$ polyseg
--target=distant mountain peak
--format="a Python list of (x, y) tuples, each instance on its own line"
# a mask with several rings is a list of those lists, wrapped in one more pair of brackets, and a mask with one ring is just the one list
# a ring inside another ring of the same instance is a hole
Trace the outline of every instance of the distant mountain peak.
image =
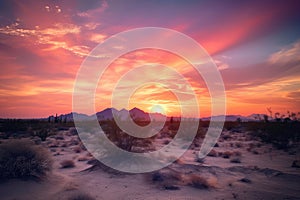
[[(68, 121), (73, 121), (73, 117), (76, 117), (77, 119), (86, 120), (92, 120), (95, 115), (97, 116), (98, 120), (112, 120), (114, 117), (113, 113), (114, 114), (118, 117), (123, 120), (126, 120), (131, 117), (132, 119), (145, 120), (147, 121), (151, 119), (162, 120), (168, 119), (171, 117), (169, 117), (164, 114), (157, 112), (146, 112), (141, 109), (137, 107), (135, 107), (129, 110), (122, 108), (121, 110), (117, 110), (117, 109), (112, 107), (110, 108), (106, 108), (103, 110), (91, 116), (84, 114), (73, 112), (66, 114), (60, 115), (60, 117), (62, 117)], [(235, 121), (239, 120), (244, 121), (258, 121), (263, 119), (264, 114), (252, 114), (248, 116), (236, 115), (229, 115), (213, 116), (215, 120), (222, 119), (225, 117), (226, 122), (227, 121)], [(201, 118), (201, 120), (206, 121), (212, 120), (211, 119), (211, 117), (203, 117), (205, 118)], [(51, 117), (54, 118), (54, 116)]]
[(146, 113), (144, 111), (136, 107), (133, 108), (129, 111), (138, 111)]

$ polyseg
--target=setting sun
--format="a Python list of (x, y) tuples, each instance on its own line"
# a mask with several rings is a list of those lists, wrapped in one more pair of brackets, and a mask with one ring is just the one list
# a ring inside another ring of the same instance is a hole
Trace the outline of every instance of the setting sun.
[(154, 106), (150, 107), (150, 112), (155, 113), (167, 114), (166, 108), (161, 105), (152, 105)]
[[(122, 4), (121, 10), (117, 2), (95, 3), (90, 4), (65, 2), (49, 3), (43, 1), (27, 3), (13, 2), (2, 5), (3, 13), (0, 30), (1, 42), (0, 56), (2, 69), (0, 90), (1, 92), (0, 117), (24, 118), (45, 117), (58, 113), (72, 113), (72, 92), (77, 73), (81, 64), (95, 46), (119, 32), (139, 27), (164, 27), (184, 33), (196, 41), (206, 49), (219, 69), (226, 89), (227, 105), (227, 114), (235, 114), (250, 115), (254, 113), (268, 113), (266, 108), (271, 107), (274, 113), (279, 112), (284, 115), (288, 110), (296, 112), (299, 107), (299, 88), (300, 84), (299, 63), (300, 42), (298, 26), (293, 22), (298, 22), (297, 14), (289, 15), (294, 12), (298, 13), (297, 6), (292, 6), (288, 3), (278, 2), (269, 7), (268, 3), (255, 3), (256, 7), (245, 2), (238, 5), (239, 9), (227, 7), (219, 10), (213, 15), (205, 10), (206, 7), (215, 7), (214, 3), (202, 2), (193, 2), (193, 6), (175, 3), (171, 5), (175, 11), (169, 13), (163, 10), (157, 10), (154, 4), (149, 3), (145, 12), (139, 12), (138, 19), (135, 12), (128, 12), (128, 10), (143, 10), (147, 7), (142, 3)], [(210, 97), (205, 84), (185, 61), (177, 55), (157, 50), (152, 51), (143, 50), (135, 53), (129, 53), (116, 59), (100, 80), (101, 89), (95, 101), (96, 112), (111, 107), (110, 102), (111, 92), (121, 76), (132, 69), (134, 65), (140, 65), (156, 62), (172, 67), (185, 77), (194, 90), (201, 108), (201, 116), (210, 116)], [(152, 90), (141, 90), (139, 97), (133, 98), (127, 108), (139, 107), (144, 110), (151, 110), (153, 105), (160, 105), (169, 115), (180, 115), (177, 100), (160, 88), (152, 88)], [(185, 85), (181, 84), (176, 85), (177, 79), (169, 82), (184, 90)], [(152, 76), (151, 71), (137, 76), (144, 78)], [(124, 46), (116, 45), (111, 48), (117, 51), (125, 48)], [(125, 87), (135, 82), (130, 80), (120, 86)], [(154, 72), (156, 77), (163, 76), (162, 72)], [(178, 43), (178, 47), (187, 48), (184, 43)], [(157, 36), (156, 41), (166, 42)], [(201, 17), (195, 17), (196, 13), (201, 13)], [(149, 18), (155, 11), (155, 18)], [(191, 117), (194, 110), (189, 110)], [(118, 94), (121, 100), (123, 94)], [(40, 108), (32, 112), (36, 107)]]

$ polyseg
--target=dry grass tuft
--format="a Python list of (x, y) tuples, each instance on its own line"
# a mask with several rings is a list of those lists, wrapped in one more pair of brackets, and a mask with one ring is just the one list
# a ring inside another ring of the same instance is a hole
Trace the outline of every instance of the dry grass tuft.
[(216, 188), (217, 186), (217, 181), (216, 177), (212, 176), (208, 176), (206, 177), (198, 174), (194, 174), (190, 173), (186, 174), (173, 170), (167, 169), (169, 170), (161, 170), (156, 172), (152, 174), (152, 181), (157, 183), (165, 189), (172, 190), (176, 190), (180, 188), (177, 186), (185, 185), (190, 186), (201, 189)]
[(184, 182), (185, 180), (186, 184), (192, 186), (196, 188), (203, 189), (212, 188), (216, 188), (217, 186), (217, 181), (216, 177), (203, 177), (199, 175), (193, 175), (195, 174), (186, 176)]

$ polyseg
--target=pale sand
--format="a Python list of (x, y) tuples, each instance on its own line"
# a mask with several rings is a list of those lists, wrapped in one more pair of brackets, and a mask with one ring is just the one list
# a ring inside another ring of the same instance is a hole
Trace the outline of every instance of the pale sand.
[[(170, 173), (174, 171), (182, 177), (182, 182), (165, 179), (163, 182), (152, 182), (152, 173), (144, 174), (119, 174), (109, 173), (101, 169), (85, 170), (91, 167), (86, 161), (93, 159), (89, 156), (87, 151), (82, 150), (78, 154), (75, 151), (78, 145), (71, 145), (77, 136), (73, 136), (62, 130), (59, 134), (65, 139), (48, 138), (42, 145), (49, 147), (49, 143), (59, 147), (53, 147), (49, 148), (54, 160), (54, 166), (53, 171), (46, 180), (40, 182), (30, 181), (10, 180), (0, 184), (0, 189), (1, 199), (5, 200), (20, 199), (50, 199), (67, 199), (73, 194), (77, 192), (84, 192), (97, 199), (113, 200), (117, 199), (133, 199), (138, 200), (147, 199), (151, 200), (158, 199), (300, 199), (300, 168), (291, 168), (293, 160), (299, 160), (299, 144), (295, 155), (291, 155), (287, 152), (274, 149), (271, 145), (249, 140), (246, 133), (237, 133), (223, 132), (222, 135), (229, 135), (233, 138), (224, 141), (218, 142), (219, 146), (213, 149), (218, 152), (235, 151), (242, 153), (239, 157), (241, 163), (231, 163), (230, 159), (226, 159), (222, 157), (206, 157), (203, 164), (195, 161), (196, 155), (199, 149), (198, 147), (189, 150), (175, 163), (160, 171), (166, 174)], [(212, 178), (211, 188), (196, 188), (189, 184), (184, 180), (192, 174), (197, 174), (203, 177)], [(60, 163), (62, 160), (73, 160), (75, 164), (75, 168), (68, 168), (62, 169)], [(165, 183), (177, 186), (180, 190), (169, 190), (165, 188)], [(162, 146), (165, 139), (156, 140), (158, 146)], [(250, 143), (254, 143), (253, 149), (249, 150)], [(65, 147), (61, 147), (63, 143), (66, 143)], [(239, 143), (236, 147), (235, 143)], [(84, 161), (77, 161), (81, 159)]]

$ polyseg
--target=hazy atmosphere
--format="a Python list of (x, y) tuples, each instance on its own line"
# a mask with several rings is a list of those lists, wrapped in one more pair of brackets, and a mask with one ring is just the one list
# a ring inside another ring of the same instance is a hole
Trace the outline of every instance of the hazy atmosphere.
[[(284, 113), (297, 110), (300, 106), (299, 97), (300, 63), (300, 26), (299, 3), (295, 1), (223, 1), (218, 3), (213, 1), (125, 1), (89, 1), (1, 1), (0, 28), (0, 56), (1, 60), (0, 89), (0, 117), (19, 118), (45, 117), (58, 113), (68, 113), (72, 111), (72, 93), (77, 71), (85, 58), (94, 47), (114, 34), (134, 28), (147, 27), (161, 27), (173, 29), (182, 32), (195, 40), (206, 49), (217, 65), (223, 78), (227, 97), (227, 113), (247, 115), (255, 113), (267, 113), (267, 108), (271, 107), (274, 112)], [(107, 90), (102, 90), (96, 104), (97, 112), (109, 107), (110, 92), (110, 84), (115, 81), (135, 63), (143, 63), (149, 61), (162, 63), (179, 68), (184, 75), (189, 75), (189, 80), (198, 97), (202, 110), (202, 116), (209, 116), (209, 95), (204, 84), (198, 81), (194, 83), (195, 77), (186, 70), (182, 59), (174, 59), (171, 54), (165, 55), (161, 52), (143, 54), (141, 50), (139, 53), (130, 53), (116, 60), (113, 64), (117, 70), (112, 66), (103, 80), (107, 86)], [(138, 91), (133, 102), (128, 109), (138, 107), (149, 112), (149, 101), (164, 106), (170, 115), (180, 115), (173, 106), (175, 101), (169, 94), (161, 95), (162, 89), (155, 90), (154, 86), (149, 86)]]
[(202, 199), (225, 200), (283, 200), (300, 200), (300, 1), (294, 0), (283, 1), (259, 0), (244, 1), (160, 0), (0, 0), (0, 200), (197, 200)]

